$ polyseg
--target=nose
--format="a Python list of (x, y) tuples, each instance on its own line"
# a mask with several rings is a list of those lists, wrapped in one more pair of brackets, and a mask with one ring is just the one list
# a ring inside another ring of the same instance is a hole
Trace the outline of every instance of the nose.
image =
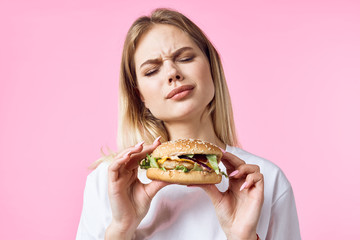
[(174, 81), (182, 81), (183, 79), (183, 77), (180, 71), (177, 67), (177, 66), (174, 65), (174, 63), (170, 63), (168, 67), (168, 74), (167, 79), (168, 77), (168, 82), (171, 83)]
[(168, 81), (170, 82), (168, 83), (172, 83), (172, 81), (177, 80), (177, 81), (182, 80), (182, 78), (180, 74), (177, 74), (174, 76), (169, 77)]

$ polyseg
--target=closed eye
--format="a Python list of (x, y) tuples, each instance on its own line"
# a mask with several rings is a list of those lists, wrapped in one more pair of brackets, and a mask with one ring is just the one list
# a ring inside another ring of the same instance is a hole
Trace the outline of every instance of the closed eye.
[(189, 62), (193, 60), (194, 58), (194, 56), (191, 56), (187, 57), (183, 57), (178, 59), (179, 62)]
[(150, 76), (156, 73), (158, 70), (157, 68), (153, 69), (152, 69), (144, 73), (146, 74), (143, 75), (147, 76)]

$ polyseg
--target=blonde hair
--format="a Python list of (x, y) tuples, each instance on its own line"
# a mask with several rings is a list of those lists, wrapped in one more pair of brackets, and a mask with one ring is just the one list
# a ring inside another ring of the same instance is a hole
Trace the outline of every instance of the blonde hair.
[[(238, 145), (233, 117), (231, 102), (219, 54), (211, 43), (201, 29), (185, 16), (178, 12), (173, 10), (160, 8), (153, 11), (150, 16), (142, 16), (135, 21), (130, 28), (127, 34), (123, 48), (120, 72), (119, 95), (119, 107), (118, 144), (118, 152), (143, 140), (147, 143), (151, 143), (160, 135), (163, 142), (169, 140), (168, 134), (163, 122), (153, 116), (149, 110), (144, 105), (139, 96), (135, 68), (134, 56), (139, 39), (156, 24), (168, 24), (176, 27), (187, 33), (191, 39), (195, 42), (208, 59), (214, 84), (215, 92), (214, 97), (208, 106), (206, 113), (210, 115), (212, 120), (215, 133), (218, 138), (225, 144), (234, 146)], [(108, 155), (104, 155), (99, 161), (110, 159), (117, 154), (112, 152)]]
[(216, 136), (226, 144), (235, 146), (238, 144), (236, 135), (230, 98), (219, 54), (211, 43), (201, 29), (185, 16), (177, 11), (162, 8), (154, 10), (150, 16), (144, 16), (137, 19), (130, 28), (127, 34), (123, 48), (120, 77), (119, 115), (118, 138), (118, 149), (124, 149), (137, 143), (143, 139), (147, 144), (152, 142), (160, 135), (163, 142), (169, 140), (167, 131), (162, 121), (154, 117), (149, 110), (145, 107), (138, 94), (135, 69), (134, 54), (139, 40), (143, 34), (150, 30), (154, 24), (168, 24), (176, 27), (187, 33), (207, 57), (209, 62), (215, 89), (215, 95), (208, 107), (208, 112), (211, 116)]

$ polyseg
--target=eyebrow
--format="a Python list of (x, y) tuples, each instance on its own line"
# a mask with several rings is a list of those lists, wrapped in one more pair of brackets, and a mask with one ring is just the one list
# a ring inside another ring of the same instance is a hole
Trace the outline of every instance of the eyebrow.
[[(193, 50), (193, 48), (191, 47), (183, 47), (178, 49), (173, 53), (171, 54), (172, 58), (179, 56), (179, 55), (185, 51), (189, 50)], [(149, 59), (147, 60), (139, 66), (141, 69), (144, 65), (149, 64), (159, 64), (161, 62), (160, 59)]]

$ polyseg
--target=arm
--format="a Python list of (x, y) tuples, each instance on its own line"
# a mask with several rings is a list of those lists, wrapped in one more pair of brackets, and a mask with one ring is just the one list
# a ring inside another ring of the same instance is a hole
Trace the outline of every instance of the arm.
[(219, 222), (228, 239), (257, 240), (256, 228), (258, 223), (264, 198), (264, 180), (263, 176), (260, 172), (260, 168), (256, 165), (247, 164), (242, 160), (234, 155), (229, 153), (224, 153), (222, 160), (227, 169), (230, 178), (228, 190), (224, 193), (220, 192), (214, 185), (201, 186), (209, 195), (215, 208)]
[(140, 143), (133, 147), (124, 151), (118, 157), (109, 167), (108, 172), (108, 192), (112, 215), (112, 221), (106, 231), (105, 239), (109, 240), (114, 239), (131, 239), (141, 221), (146, 215), (149, 209), (151, 200), (160, 189), (167, 185), (165, 182), (154, 181), (145, 185), (140, 182), (137, 178), (138, 163), (141, 159), (145, 158), (147, 154), (151, 153), (160, 143), (157, 138), (152, 145), (144, 146)]
[(146, 156), (146, 154), (152, 152), (154, 148), (161, 143), (155, 140), (154, 144), (146, 146), (139, 145), (128, 149), (118, 155), (112, 164), (103, 163), (89, 175), (86, 182), (82, 212), (76, 238), (78, 240), (88, 240), (113, 239), (131, 239), (138, 225), (146, 214), (149, 208), (151, 200), (158, 191), (167, 184), (154, 181), (149, 184), (143, 185), (137, 178), (138, 161)]
[(290, 239), (299, 240), (301, 239), (298, 219), (296, 207), (293, 193), (291, 185), (284, 193), (280, 195), (274, 203), (272, 207), (272, 213), (270, 221), (269, 228), (266, 239), (271, 239), (275, 240), (276, 239), (283, 240)]
[(77, 233), (76, 238), (78, 240), (97, 240), (104, 239), (105, 230), (105, 226), (109, 225), (111, 220), (111, 211), (110, 209), (107, 191), (107, 175), (108, 163), (102, 163), (92, 172), (88, 176), (86, 182), (83, 199), (83, 206)]
[(131, 240), (132, 238), (133, 232), (122, 232), (122, 227), (121, 225), (117, 226), (115, 222), (114, 224), (113, 221), (106, 230), (105, 236), (105, 240), (109, 240), (113, 239), (120, 240)]

